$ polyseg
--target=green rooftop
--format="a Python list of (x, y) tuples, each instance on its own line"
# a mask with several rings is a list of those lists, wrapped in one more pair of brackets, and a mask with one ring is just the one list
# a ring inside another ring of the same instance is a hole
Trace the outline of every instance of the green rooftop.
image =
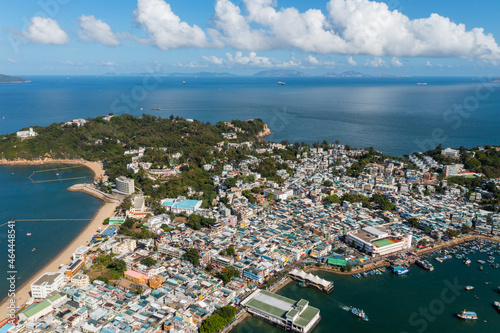
[(24, 315), (29, 318), (33, 316), (39, 312), (50, 306), (51, 306), (51, 302), (50, 302), (47, 300), (44, 301), (36, 305), (29, 308), (23, 312)]
[(382, 247), (387, 246), (395, 243), (387, 239), (382, 239), (380, 240), (375, 241), (372, 243), (378, 247)]
[(316, 308), (308, 306), (293, 323), (297, 325), (303, 327), (307, 326), (314, 317), (316, 314), (320, 312), (320, 310)]

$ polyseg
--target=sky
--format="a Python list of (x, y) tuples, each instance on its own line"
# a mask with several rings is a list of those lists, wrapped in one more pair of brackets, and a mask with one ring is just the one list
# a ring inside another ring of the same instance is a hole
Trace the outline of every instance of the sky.
[(499, 75), (500, 53), (500, 0), (471, 1), (467, 0), (198, 0), (24, 0), (13, 1), (0, 0), (0, 73), (11, 75), (97, 75), (106, 73), (187, 72), (227, 72), (244, 75), (249, 75), (262, 70), (295, 70), (314, 75), (355, 71), (369, 74), (462, 76)]

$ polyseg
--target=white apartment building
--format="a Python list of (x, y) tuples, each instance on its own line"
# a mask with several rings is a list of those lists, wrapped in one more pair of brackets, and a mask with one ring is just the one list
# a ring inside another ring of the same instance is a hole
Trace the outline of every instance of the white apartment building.
[(64, 273), (45, 273), (33, 283), (31, 285), (31, 293), (33, 298), (40, 299), (44, 299), (51, 293), (59, 289), (63, 285), (64, 281)]

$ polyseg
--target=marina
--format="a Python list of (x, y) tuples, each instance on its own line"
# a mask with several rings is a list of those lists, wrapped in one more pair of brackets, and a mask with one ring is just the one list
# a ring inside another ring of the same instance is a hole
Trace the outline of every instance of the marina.
[[(440, 264), (436, 264), (433, 272), (423, 269), (414, 269), (412, 265), (410, 274), (397, 276), (388, 270), (380, 275), (374, 274), (364, 278), (353, 279), (350, 275), (338, 275), (322, 272), (312, 273), (320, 277), (335, 283), (335, 293), (325, 294), (315, 289), (299, 287), (296, 283), (290, 283), (275, 293), (296, 299), (302, 298), (306, 299), (323, 313), (321, 321), (313, 332), (331, 332), (331, 327), (342, 321), (342, 330), (355, 332), (367, 329), (366, 322), (355, 317), (349, 310), (349, 305), (354, 305), (369, 315), (370, 332), (393, 332), (395, 326), (400, 331), (414, 332), (423, 327), (419, 323), (424, 319), (418, 311), (422, 307), (428, 307), (433, 300), (440, 300), (442, 292), (453, 299), (452, 306), (445, 304), (444, 309), (435, 316), (436, 320), (428, 323), (427, 331), (436, 331), (449, 332), (453, 331), (494, 333), (498, 331), (498, 323), (500, 312), (493, 303), (499, 300), (500, 287), (496, 281), (500, 281), (500, 271), (491, 265), (485, 266), (483, 271), (479, 270), (477, 260), (488, 259), (488, 253), (498, 251), (498, 244), (482, 241), (477, 241), (436, 251), (423, 259), (428, 261), (435, 257), (443, 257), (447, 251), (451, 254), (466, 253), (473, 263), (466, 267), (461, 259), (449, 259)], [(246, 332), (251, 329), (274, 333), (282, 331), (254, 318), (248, 318), (230, 332)], [(465, 309), (475, 312), (480, 320), (463, 320), (456, 316)], [(471, 293), (464, 289), (468, 284), (475, 287)], [(387, 320), (387, 313), (391, 313), (391, 319)], [(396, 295), (406, 295), (403, 299)], [(328, 317), (323, 314), (328, 310)], [(383, 303), (384, 307), (379, 306)]]

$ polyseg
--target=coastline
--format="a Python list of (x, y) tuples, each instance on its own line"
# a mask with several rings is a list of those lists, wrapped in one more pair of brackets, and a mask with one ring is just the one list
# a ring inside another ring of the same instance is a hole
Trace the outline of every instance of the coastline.
[(105, 171), (102, 166), (102, 162), (95, 162), (89, 161), (82, 159), (56, 159), (50, 158), (30, 160), (25, 159), (21, 159), (9, 160), (2, 158), (0, 161), (0, 165), (15, 166), (33, 165), (56, 164), (73, 164), (82, 165), (92, 170), (94, 174), (94, 180), (107, 180), (107, 176), (105, 175)]
[[(58, 272), (60, 264), (67, 264), (71, 262), (72, 253), (80, 246), (88, 244), (99, 227), (101, 227), (104, 220), (112, 215), (118, 203), (115, 201), (107, 201), (103, 200), (103, 203), (94, 215), (92, 219), (81, 233), (76, 236), (69, 244), (43, 267), (34, 274), (26, 281), (21, 285), (16, 287), (15, 297), (16, 307), (20, 307), (30, 299), (31, 285), (34, 282), (43, 274), (49, 272)], [(104, 171), (100, 162), (91, 162), (83, 160), (57, 159), (31, 160), (17, 160), (11, 161), (0, 158), (0, 165), (31, 165), (54, 164), (60, 163), (63, 164), (78, 164), (87, 167), (93, 171), (94, 175), (94, 179), (104, 178)], [(0, 323), (7, 318), (9, 312), (7, 307), (11, 298), (6, 297), (0, 301)]]

